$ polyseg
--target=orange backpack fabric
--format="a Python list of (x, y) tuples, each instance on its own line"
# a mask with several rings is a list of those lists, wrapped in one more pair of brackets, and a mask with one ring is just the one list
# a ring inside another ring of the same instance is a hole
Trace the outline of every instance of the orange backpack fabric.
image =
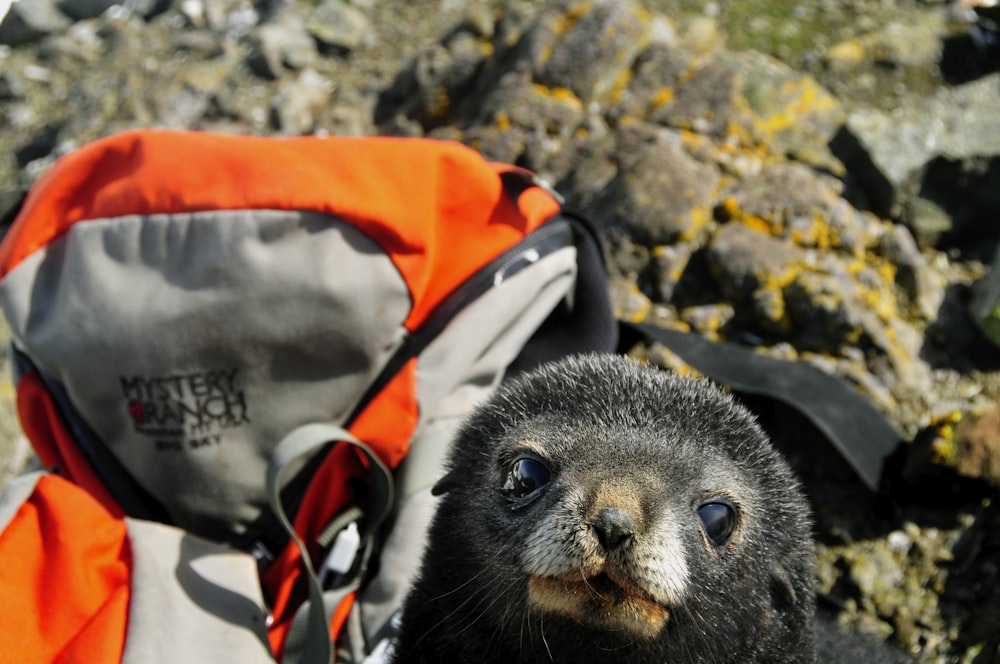
[(0, 583), (4, 604), (0, 646), (4, 661), (25, 663), (40, 662), (120, 662), (124, 645), (130, 585), (130, 554), (125, 523), (108, 511), (85, 490), (57, 476), (40, 477), (32, 493), (7, 528), (0, 532)]

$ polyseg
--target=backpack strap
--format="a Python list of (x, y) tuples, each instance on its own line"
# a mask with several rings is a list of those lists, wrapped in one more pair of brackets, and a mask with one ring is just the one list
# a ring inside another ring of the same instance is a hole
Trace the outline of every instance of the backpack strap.
[(792, 362), (776, 359), (730, 343), (709, 341), (698, 335), (648, 324), (621, 321), (623, 348), (640, 339), (661, 343), (707, 376), (738, 391), (763, 396), (786, 403), (808, 418), (835, 447), (869, 489), (876, 492), (880, 488), (885, 462), (903, 444), (903, 437), (875, 407), (856, 389), (837, 376), (828, 374), (805, 362)]
[[(268, 499), (272, 510), (299, 551), (307, 577), (309, 598), (298, 610), (285, 643), (283, 663), (331, 663), (333, 650), (330, 634), (330, 622), (333, 611), (343, 599), (358, 588), (366, 570), (377, 532), (391, 509), (394, 490), (391, 472), (374, 451), (341, 427), (326, 423), (313, 423), (298, 427), (285, 436), (277, 446), (268, 465), (266, 481)], [(316, 452), (333, 442), (347, 443), (360, 452), (368, 464), (372, 480), (368, 492), (368, 503), (361, 533), (360, 560), (354, 565), (337, 588), (324, 592), (321, 586), (307, 548), (293, 527), (282, 505), (280, 488), (282, 476), (298, 459)]]

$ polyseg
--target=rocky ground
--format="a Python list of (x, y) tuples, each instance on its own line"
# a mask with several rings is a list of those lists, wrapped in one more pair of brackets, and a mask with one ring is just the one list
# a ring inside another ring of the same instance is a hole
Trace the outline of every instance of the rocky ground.
[[(54, 159), (82, 143), (124, 128), (154, 126), (279, 135), (315, 133), (430, 136), (463, 141), (495, 159), (521, 164), (541, 174), (596, 223), (605, 240), (617, 313), (752, 347), (762, 353), (813, 363), (856, 384), (911, 442), (893, 464), (889, 489), (874, 497), (810, 426), (791, 410), (751, 401), (803, 477), (816, 509), (821, 588), (844, 620), (887, 638), (923, 662), (1000, 662), (1000, 500), (1000, 352), (990, 339), (999, 284), (990, 266), (1000, 233), (1000, 57), (993, 18), (959, 3), (901, 0), (800, 3), (593, 0), (589, 2), (302, 0), (125, 0), (18, 0), (0, 27), (0, 215)], [(11, 410), (9, 381), (0, 386), (3, 474), (17, 471), (28, 455)], [(666, 366), (690, 370), (667, 349), (656, 346), (632, 351)]]

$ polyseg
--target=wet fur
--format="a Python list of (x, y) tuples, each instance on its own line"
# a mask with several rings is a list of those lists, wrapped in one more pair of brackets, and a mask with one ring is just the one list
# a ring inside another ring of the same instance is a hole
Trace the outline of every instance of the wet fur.
[[(798, 482), (748, 412), (715, 386), (609, 356), (569, 359), (510, 382), (468, 420), (453, 446), (448, 473), (439, 486), (444, 495), (433, 523), (419, 579), (406, 602), (394, 662), (673, 662), (798, 662), (814, 660), (814, 574), (810, 516)], [(649, 584), (675, 583), (657, 593), (668, 599), (666, 624), (646, 635), (634, 629), (598, 628), (557, 612), (541, 611), (528, 601), (530, 578), (548, 565), (559, 568), (567, 557), (585, 567), (594, 553), (586, 531), (576, 523), (597, 502), (622, 499), (637, 513), (635, 562), (622, 553), (622, 565), (632, 571), (651, 565)], [(553, 481), (534, 503), (515, 511), (499, 492), (513, 451), (527, 445), (542, 450), (553, 466)], [(741, 521), (732, 539), (717, 551), (703, 536), (696, 510), (700, 501), (721, 494), (739, 505)]]

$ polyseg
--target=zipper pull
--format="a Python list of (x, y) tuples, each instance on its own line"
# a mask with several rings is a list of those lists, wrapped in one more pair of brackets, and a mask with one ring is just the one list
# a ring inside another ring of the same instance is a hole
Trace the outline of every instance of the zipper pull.
[(360, 533), (356, 521), (352, 521), (342, 530), (338, 533), (328, 554), (325, 559), (320, 572), (319, 580), (322, 587), (327, 587), (327, 581), (332, 575), (334, 578), (334, 585), (338, 584), (340, 579), (352, 568), (361, 544)]

